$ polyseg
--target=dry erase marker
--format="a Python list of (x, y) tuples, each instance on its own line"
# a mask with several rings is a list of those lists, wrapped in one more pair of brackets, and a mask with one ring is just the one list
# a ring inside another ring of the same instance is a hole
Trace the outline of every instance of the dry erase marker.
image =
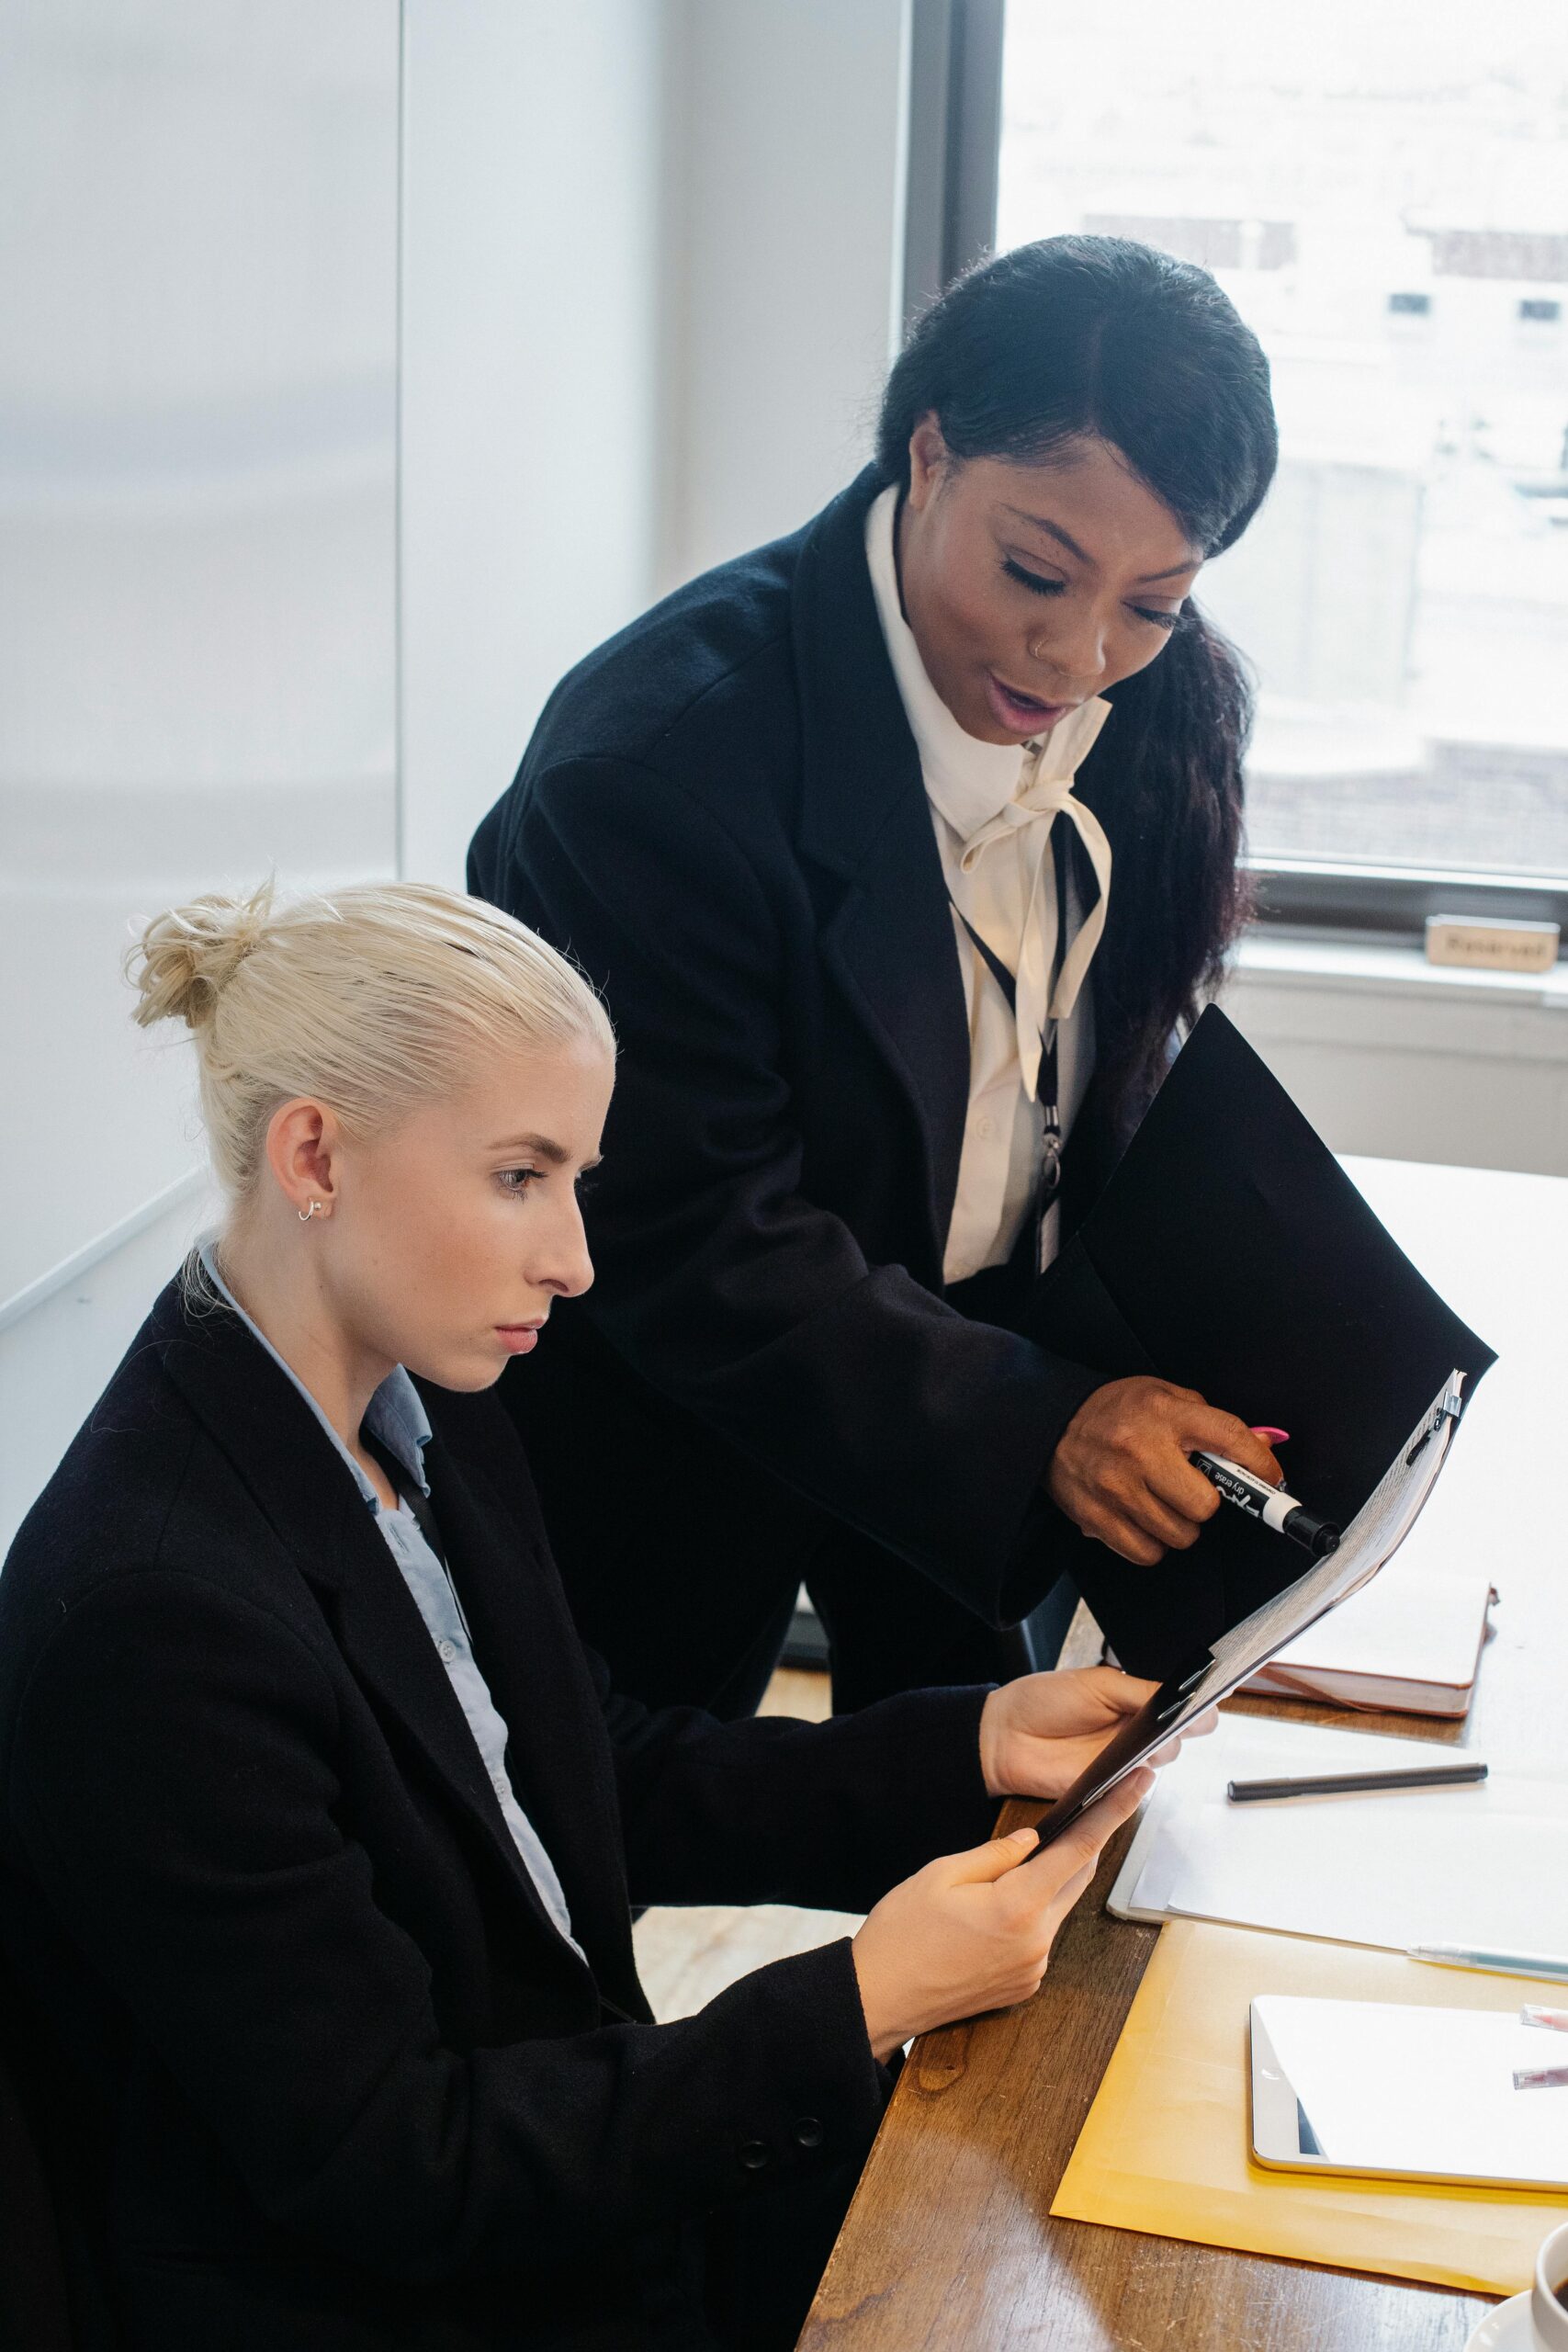
[(1310, 1512), (1282, 1487), (1273, 1487), (1232, 1460), (1198, 1450), (1190, 1456), (1194, 1465), (1209, 1479), (1224, 1498), (1269, 1527), (1290, 1537), (1318, 1558), (1325, 1557), (1338, 1549), (1340, 1529)]
[(1230, 1781), (1227, 1784), (1227, 1798), (1234, 1803), (1269, 1801), (1303, 1796), (1332, 1795), (1475, 1784), (1487, 1779), (1488, 1767), (1483, 1761), (1470, 1761), (1461, 1764), (1435, 1765), (1346, 1773)]

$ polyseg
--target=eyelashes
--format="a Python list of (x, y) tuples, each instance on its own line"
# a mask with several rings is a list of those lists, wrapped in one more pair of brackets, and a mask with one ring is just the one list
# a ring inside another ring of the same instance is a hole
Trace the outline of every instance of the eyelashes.
[[(525, 1197), (535, 1184), (544, 1180), (547, 1170), (528, 1168), (516, 1168), (498, 1171), (496, 1181), (503, 1191), (516, 1197)], [(597, 1179), (594, 1174), (585, 1172), (576, 1178), (574, 1189), (579, 1199), (594, 1190)]]
[[(1003, 559), (1003, 568), (1006, 574), (1035, 594), (1043, 597), (1060, 596), (1066, 592), (1066, 582), (1031, 572), (1010, 559)], [(1175, 628), (1179, 615), (1134, 605), (1130, 608), (1142, 619), (1168, 633)]]
[(1004, 559), (1004, 570), (1009, 576), (1026, 587), (1033, 594), (1043, 596), (1060, 595), (1065, 593), (1066, 582), (1033, 574), (1010, 559)]

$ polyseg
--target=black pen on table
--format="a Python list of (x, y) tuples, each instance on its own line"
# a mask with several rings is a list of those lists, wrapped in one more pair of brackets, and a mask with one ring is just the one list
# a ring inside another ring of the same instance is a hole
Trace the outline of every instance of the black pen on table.
[(1371, 1792), (1476, 1784), (1487, 1779), (1488, 1768), (1484, 1761), (1472, 1760), (1461, 1763), (1422, 1765), (1380, 1770), (1232, 1781), (1227, 1783), (1227, 1797), (1231, 1803), (1259, 1802), (1309, 1796)]

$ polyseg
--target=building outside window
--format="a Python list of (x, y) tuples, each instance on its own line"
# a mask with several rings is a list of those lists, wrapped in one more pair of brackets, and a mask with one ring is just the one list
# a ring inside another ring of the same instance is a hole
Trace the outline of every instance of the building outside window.
[(1245, 541), (1202, 576), (1198, 596), (1249, 657), (1260, 688), (1250, 771), (1250, 836), (1254, 856), (1568, 878), (1568, 27), (1560, 0), (1433, 0), (1414, 15), (1403, 0), (1319, 0), (1308, 10), (1263, 0), (1101, 0), (1089, 11), (1052, 0), (1010, 0), (1006, 14), (998, 247), (1070, 230), (1118, 233), (1155, 244), (1213, 271), (1269, 351), (1281, 425), (1282, 464), (1270, 501)]

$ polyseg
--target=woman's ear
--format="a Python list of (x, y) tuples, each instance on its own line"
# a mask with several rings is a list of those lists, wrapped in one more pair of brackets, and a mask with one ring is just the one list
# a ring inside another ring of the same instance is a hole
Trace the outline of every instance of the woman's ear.
[(333, 1160), (339, 1139), (338, 1122), (330, 1109), (308, 1098), (299, 1098), (282, 1104), (270, 1120), (266, 1139), (266, 1161), (280, 1190), (303, 1223), (332, 1213), (336, 1204)]
[(909, 443), (910, 481), (906, 503), (913, 511), (920, 512), (930, 503), (947, 467), (950, 454), (934, 411), (930, 411), (917, 423)]

